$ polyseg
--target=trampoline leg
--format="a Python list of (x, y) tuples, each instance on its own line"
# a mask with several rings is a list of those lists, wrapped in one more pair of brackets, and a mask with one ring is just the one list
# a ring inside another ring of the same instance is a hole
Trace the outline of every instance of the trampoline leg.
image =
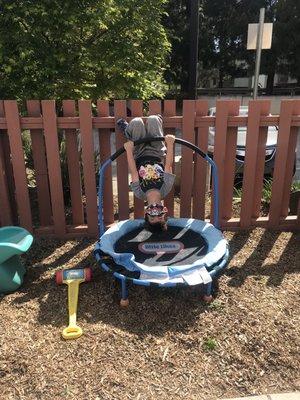
[(122, 279), (121, 282), (122, 287), (121, 288), (121, 295), (120, 306), (123, 307), (127, 307), (129, 304), (128, 296), (128, 292), (126, 284), (126, 281)]
[(211, 282), (207, 284), (205, 288), (205, 294), (203, 298), (203, 300), (207, 303), (213, 302), (211, 301), (213, 300), (212, 293), (212, 282)]

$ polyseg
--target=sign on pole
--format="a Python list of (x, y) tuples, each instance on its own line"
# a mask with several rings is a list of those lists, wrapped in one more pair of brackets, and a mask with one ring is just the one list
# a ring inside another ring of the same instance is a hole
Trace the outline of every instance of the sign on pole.
[(248, 28), (247, 49), (252, 50), (256, 50), (255, 70), (254, 81), (253, 94), (253, 98), (256, 99), (258, 91), (258, 84), (260, 67), (261, 55), (261, 49), (271, 49), (272, 33), (273, 23), (264, 23), (265, 9), (261, 7), (259, 17), (259, 24), (248, 24)]
[[(257, 48), (257, 39), (259, 24), (248, 24), (247, 50), (256, 50)], [(273, 23), (264, 23), (263, 26), (262, 48), (263, 49), (270, 49), (271, 47), (272, 37)]]

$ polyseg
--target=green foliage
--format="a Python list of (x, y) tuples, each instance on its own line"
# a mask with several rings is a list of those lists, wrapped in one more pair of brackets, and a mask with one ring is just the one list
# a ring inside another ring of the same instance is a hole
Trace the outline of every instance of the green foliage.
[(214, 300), (213, 302), (208, 305), (208, 309), (215, 310), (215, 311), (219, 311), (223, 309), (224, 308), (224, 304), (220, 301), (218, 300)]
[(296, 181), (298, 182), (293, 182), (292, 185), (291, 190), (292, 192), (296, 192), (300, 191), (300, 181)]
[(290, 74), (292, 77), (297, 78), (298, 86), (300, 83), (300, 56), (299, 52), (300, 42), (300, 2), (293, 0), (278, 0), (277, 5), (275, 32), (276, 36), (276, 42), (278, 70), (284, 73)]
[[(219, 86), (225, 85), (227, 81), (235, 77), (253, 75), (254, 71), (255, 52), (246, 49), (247, 39), (248, 23), (258, 23), (260, 8), (265, 7), (265, 22), (274, 22), (273, 30), (272, 49), (262, 51), (261, 72), (268, 75), (268, 87), (272, 89), (275, 72), (282, 72), (298, 78), (298, 84), (300, 80), (300, 54), (298, 50), (300, 45), (300, 2), (293, 0), (199, 0), (199, 45), (198, 86), (207, 87), (208, 79), (215, 78), (218, 73)], [(170, 67), (165, 74), (167, 81), (171, 84), (180, 84), (183, 91), (186, 89), (188, 81), (189, 41), (189, 2), (185, 0), (169, 0), (166, 7), (168, 15), (164, 23), (168, 31), (169, 38), (172, 45), (172, 52), (170, 56)]]
[(217, 346), (217, 341), (215, 339), (211, 338), (206, 338), (208, 339), (204, 340), (203, 345), (204, 349), (208, 351), (214, 351)]
[[(272, 178), (267, 179), (266, 177), (264, 180), (264, 181), (262, 193), (262, 202), (266, 204), (270, 204), (271, 200), (272, 190), (272, 182), (273, 182)], [(239, 203), (241, 202), (242, 194), (242, 188), (235, 188), (234, 186), (234, 192), (233, 197), (234, 203)]]
[(148, 98), (152, 96), (159, 97), (163, 95), (165, 88), (163, 76), (167, 55), (170, 49), (166, 34), (161, 22), (165, 0), (48, 0), (24, 0), (16, 2), (0, 2), (0, 98), (14, 98), (18, 99), (33, 98), (113, 98), (137, 97)]
[(166, 7), (166, 14), (163, 20), (164, 25), (167, 31), (169, 40), (170, 40), (172, 47), (172, 51), (169, 56), (169, 68), (166, 70), (165, 75), (167, 82), (171, 85), (181, 85), (181, 90), (186, 91), (188, 86), (188, 72), (189, 50), (189, 17), (188, 2), (185, 0), (168, 0)]
[(264, 179), (264, 182), (262, 194), (262, 201), (266, 204), (270, 204), (272, 195), (272, 186), (273, 180), (271, 179)]
[[(270, 179), (264, 179), (264, 181), (262, 193), (262, 202), (268, 205), (270, 204), (272, 195), (272, 186), (273, 182), (272, 178), (268, 178)], [(239, 203), (241, 202), (242, 194), (242, 188), (234, 188), (234, 190), (233, 199), (234, 203)], [(291, 192), (295, 192), (300, 190), (300, 182), (294, 182), (291, 187)]]

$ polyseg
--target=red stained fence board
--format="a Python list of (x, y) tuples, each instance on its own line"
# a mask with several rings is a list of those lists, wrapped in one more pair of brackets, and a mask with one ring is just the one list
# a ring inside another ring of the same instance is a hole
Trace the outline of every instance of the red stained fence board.
[(296, 127), (291, 127), (292, 119), (293, 115), (300, 114), (300, 100), (282, 100), (281, 105), (279, 123), (279, 127), (273, 179), (272, 192), (270, 207), (269, 226), (273, 228), (279, 227), (281, 218), (287, 216), (288, 212), (288, 205), (295, 158), (294, 157), (297, 140), (298, 128)]
[[(143, 104), (142, 100), (132, 100), (131, 103), (131, 107), (132, 117), (142, 117), (143, 115)], [(144, 214), (144, 202), (140, 199), (136, 198), (136, 196), (134, 196), (134, 218), (143, 218)]]
[[(112, 177), (112, 169), (111, 165), (108, 165), (105, 171), (104, 176), (103, 204), (103, 209), (104, 223), (107, 225), (112, 224), (114, 221), (113, 196)], [(112, 155), (111, 146), (111, 131), (107, 128), (99, 129), (100, 160), (101, 165), (105, 161)], [(97, 103), (98, 117), (109, 117), (109, 102), (104, 100), (98, 100)]]
[[(71, 205), (72, 209), (72, 220), (74, 225), (80, 225), (84, 224), (84, 213), (82, 199), (82, 186), (80, 168), (80, 156), (78, 146), (78, 140), (77, 133), (76, 129), (65, 129), (66, 150), (69, 182), (70, 188)], [(72, 117), (76, 115), (75, 100), (64, 100), (63, 103), (63, 112), (64, 116), (68, 117)]]
[[(45, 145), (43, 133), (42, 129), (30, 129), (32, 152), (35, 173), (38, 203), (40, 226), (46, 226), (50, 225), (52, 220), (52, 216), (50, 198), (50, 191), (49, 186), (47, 165)], [(30, 100), (26, 101), (27, 107), (28, 116), (33, 117), (41, 117), (41, 111), (40, 102), (37, 100)]]
[[(199, 155), (195, 155), (194, 160), (194, 175), (193, 198), (193, 218), (204, 220), (205, 216), (205, 200), (206, 196), (207, 176), (207, 172), (209, 168), (208, 163)], [(205, 153), (207, 153), (208, 145), (208, 127), (198, 127), (196, 130), (196, 145)], [(208, 113), (208, 102), (201, 100), (197, 100), (195, 105), (196, 109), (196, 116), (206, 116)]]
[[(233, 147), (235, 150), (236, 141), (236, 133), (227, 127), (228, 121), (228, 116), (237, 115), (240, 103), (238, 100), (217, 100), (216, 107), (215, 133), (214, 146), (214, 160), (218, 168), (219, 182), (219, 214), (221, 220), (228, 219), (230, 212), (231, 204), (228, 200), (229, 194), (230, 192), (232, 196), (233, 178), (233, 164), (235, 161), (235, 151), (233, 153)], [(212, 203), (212, 216), (211, 220), (214, 221), (213, 208), (213, 201)]]
[(243, 182), (241, 209), (241, 228), (249, 228), (252, 223), (252, 219), (258, 217), (263, 186), (264, 171), (265, 165), (265, 149), (267, 137), (267, 127), (260, 127), (260, 120), (261, 116), (269, 114), (270, 106), (270, 100), (253, 100), (249, 102), (248, 120), (246, 142), (246, 149), (244, 169)]
[(42, 100), (42, 108), (44, 131), (47, 158), (50, 189), (52, 210), (54, 227), (55, 227), (55, 234), (59, 237), (64, 237), (66, 230), (65, 216), (63, 192), (62, 183), (59, 150), (55, 105), (55, 101), (51, 100)]
[(79, 112), (80, 128), (82, 148), (82, 157), (84, 181), (86, 204), (86, 214), (89, 232), (92, 234), (97, 234), (98, 230), (98, 215), (97, 204), (96, 181), (95, 159), (94, 150), (94, 145), (92, 127), (91, 100), (79, 100), (78, 104)]
[[(126, 155), (125, 151), (122, 155), (117, 158), (117, 175), (118, 195), (118, 199), (119, 219), (124, 220), (129, 218), (129, 200), (128, 177), (128, 167)], [(117, 126), (116, 123), (119, 118), (123, 118), (126, 119), (127, 113), (126, 106), (126, 102), (123, 100), (116, 100), (114, 103), (115, 123), (116, 141), (116, 150), (122, 147), (126, 141), (123, 134)]]
[(15, 186), (16, 190), (16, 197), (20, 221), (20, 225), (30, 231), (32, 231), (32, 219), (26, 174), (24, 157), (19, 116), (17, 102), (12, 100), (4, 101), (5, 114), (7, 123), (7, 128), (11, 153)]
[[(165, 100), (164, 102), (164, 106), (163, 117), (171, 117), (176, 115), (176, 101), (174, 100)], [(174, 216), (174, 186), (172, 189), (166, 197), (164, 202), (166, 206), (168, 209), (168, 214), (170, 217)], [(171, 134), (175, 135), (174, 129), (172, 128), (164, 128), (164, 134)]]
[[(182, 146), (181, 171), (180, 200), (180, 218), (187, 218), (191, 216), (191, 201), (192, 197), (193, 177), (193, 151), (186, 146)], [(182, 135), (182, 139), (186, 140), (194, 144), (195, 142), (195, 129), (194, 125), (195, 121), (195, 102), (192, 100), (184, 100), (183, 105), (183, 118)]]

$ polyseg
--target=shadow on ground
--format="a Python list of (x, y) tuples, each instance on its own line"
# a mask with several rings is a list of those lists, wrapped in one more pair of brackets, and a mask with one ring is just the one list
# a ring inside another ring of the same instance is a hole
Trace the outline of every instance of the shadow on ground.
[[(143, 336), (150, 334), (158, 336), (162, 335), (167, 331), (186, 332), (195, 322), (201, 313), (209, 312), (211, 308), (201, 301), (199, 291), (195, 288), (180, 288), (170, 289), (148, 288), (136, 286), (129, 289), (131, 306), (125, 310), (119, 307), (120, 289), (110, 275), (102, 271), (95, 262), (92, 251), (95, 241), (86, 239), (75, 241), (66, 249), (64, 241), (40, 239), (36, 241), (32, 249), (25, 257), (25, 262), (29, 268), (23, 287), (15, 296), (14, 303), (19, 304), (37, 300), (39, 304), (38, 321), (41, 325), (64, 327), (67, 320), (67, 285), (57, 286), (55, 282), (55, 271), (67, 265), (68, 268), (83, 268), (88, 266), (92, 267), (94, 273), (92, 282), (80, 285), (80, 293), (78, 315), (80, 320), (93, 324), (100, 322)], [(232, 266), (224, 273), (230, 278), (228, 282), (230, 287), (241, 287), (248, 276), (269, 276), (267, 285), (279, 286), (286, 274), (299, 272), (299, 245), (299, 234), (293, 234), (282, 253), (278, 263), (264, 265), (265, 260), (272, 248), (280, 233), (266, 232), (262, 236), (251, 255), (238, 267)], [(251, 232), (235, 233), (230, 241), (231, 259), (234, 260), (235, 256), (241, 251), (249, 239)], [(47, 264), (42, 263), (48, 257)]]
[[(260, 277), (264, 276), (268, 277), (267, 286), (279, 286), (284, 278), (286, 274), (296, 273), (300, 273), (300, 234), (296, 233), (292, 234), (278, 261), (274, 263), (265, 263), (266, 260), (281, 232), (275, 232), (265, 231), (260, 239), (251, 255), (246, 259), (240, 267), (232, 267), (226, 270), (225, 274), (231, 278), (228, 283), (230, 286), (239, 287), (243, 285), (248, 276)], [(241, 249), (246, 242), (244, 234), (241, 239), (240, 237), (241, 233), (237, 233), (230, 242), (231, 256), (231, 260)]]

